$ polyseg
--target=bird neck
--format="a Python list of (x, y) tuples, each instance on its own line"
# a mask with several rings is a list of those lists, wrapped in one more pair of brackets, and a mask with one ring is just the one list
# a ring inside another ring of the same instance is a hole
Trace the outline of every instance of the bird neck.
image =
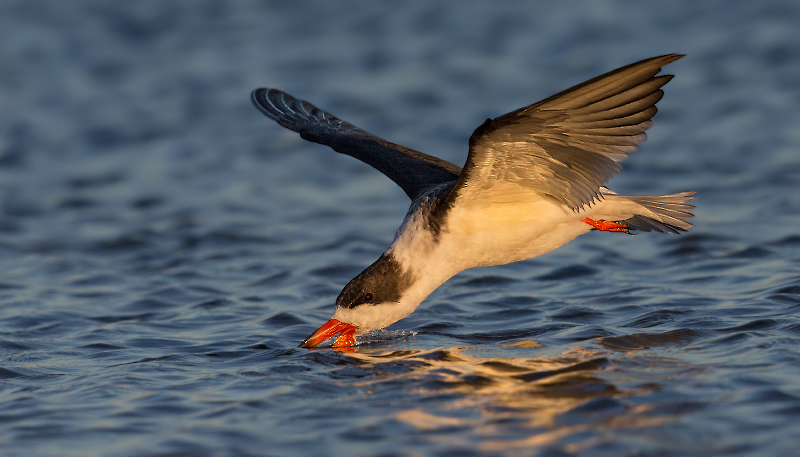
[(443, 242), (448, 235), (443, 232), (445, 224), (440, 220), (433, 220), (436, 216), (435, 205), (436, 199), (422, 201), (411, 208), (399, 230), (394, 241), (385, 253), (399, 262), (403, 270), (409, 272), (413, 278), (413, 282), (403, 293), (401, 303), (411, 312), (432, 292), (451, 277), (463, 269), (458, 262), (453, 262), (454, 256), (447, 252), (449, 243)]

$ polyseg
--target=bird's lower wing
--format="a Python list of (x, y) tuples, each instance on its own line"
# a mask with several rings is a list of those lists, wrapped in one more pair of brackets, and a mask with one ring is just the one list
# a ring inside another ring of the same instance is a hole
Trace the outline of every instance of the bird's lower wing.
[(252, 101), (261, 112), (284, 127), (299, 133), (303, 139), (328, 146), (336, 151), (356, 158), (372, 166), (398, 184), (412, 200), (431, 188), (447, 182), (455, 182), (458, 178), (462, 168), (451, 163), (423, 153), (386, 141), (348, 123), (343, 121), (303, 100), (299, 100), (279, 90), (261, 88), (252, 92)]

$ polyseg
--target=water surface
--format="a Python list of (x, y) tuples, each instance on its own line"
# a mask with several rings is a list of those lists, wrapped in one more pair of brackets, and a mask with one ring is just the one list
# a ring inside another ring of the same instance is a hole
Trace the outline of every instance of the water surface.
[[(276, 2), (69, 2), (7, 1), (0, 6), (0, 443), (3, 455), (353, 455), (606, 455), (792, 455), (798, 448), (800, 409), (800, 78), (800, 8), (789, 2), (681, 2), (658, 6), (624, 2), (586, 2), (532, 6), (527, 2), (484, 3)], [(330, 316), (334, 299), (346, 282), (384, 252), (409, 205), (403, 191), (371, 168), (283, 130), (251, 108), (247, 95), (254, 87), (276, 86), (392, 141), (463, 164), (468, 136), (485, 118), (498, 116), (621, 65), (670, 51), (689, 54), (666, 69), (678, 76), (668, 84), (648, 141), (610, 185), (619, 193), (648, 194), (697, 190), (695, 227), (684, 235), (590, 233), (545, 256), (509, 265), (466, 271), (439, 288), (414, 314), (346, 351), (295, 347)]]

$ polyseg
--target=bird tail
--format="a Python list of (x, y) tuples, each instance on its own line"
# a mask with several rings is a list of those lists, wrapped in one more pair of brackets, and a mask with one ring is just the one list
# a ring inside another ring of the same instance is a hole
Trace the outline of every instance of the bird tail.
[(603, 188), (601, 192), (604, 198), (603, 202), (596, 207), (597, 212), (592, 211), (591, 218), (618, 222), (626, 225), (630, 228), (648, 232), (653, 231), (678, 234), (679, 232), (688, 230), (693, 225), (687, 220), (694, 216), (690, 211), (696, 207), (685, 202), (695, 199), (694, 192), (685, 192), (668, 195), (652, 196), (622, 196)]

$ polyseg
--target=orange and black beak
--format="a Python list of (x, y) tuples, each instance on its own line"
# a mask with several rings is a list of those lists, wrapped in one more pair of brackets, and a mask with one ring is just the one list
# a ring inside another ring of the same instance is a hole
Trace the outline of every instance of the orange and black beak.
[(311, 335), (302, 342), (298, 347), (311, 348), (336, 335), (339, 334), (332, 347), (336, 348), (349, 347), (353, 345), (355, 341), (355, 333), (358, 327), (354, 325), (345, 323), (335, 319), (331, 319), (323, 325)]

